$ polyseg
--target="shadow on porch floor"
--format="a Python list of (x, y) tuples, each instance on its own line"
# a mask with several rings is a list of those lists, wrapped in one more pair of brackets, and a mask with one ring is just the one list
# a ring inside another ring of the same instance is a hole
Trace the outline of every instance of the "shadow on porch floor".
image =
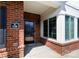
[(41, 43), (32, 43), (30, 44), (26, 44), (25, 47), (24, 52), (24, 56), (25, 56), (30, 53), (30, 52), (33, 48), (43, 46)]

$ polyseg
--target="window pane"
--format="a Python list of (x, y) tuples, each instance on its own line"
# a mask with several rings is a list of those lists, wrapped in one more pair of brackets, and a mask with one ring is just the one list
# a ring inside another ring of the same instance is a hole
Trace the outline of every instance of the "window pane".
[(78, 39), (79, 37), (79, 18), (78, 21), (78, 34), (77, 32), (78, 35)]
[(0, 7), (0, 48), (5, 47), (6, 39), (6, 21), (7, 11), (6, 7), (2, 7), (4, 6)]
[(69, 16), (65, 16), (65, 39), (68, 40), (69, 38)]
[(75, 38), (74, 37), (74, 19), (75, 18), (71, 17), (71, 25), (70, 28), (71, 26), (70, 32), (71, 30), (71, 39)]
[(68, 40), (75, 38), (74, 37), (74, 18), (70, 16), (67, 16), (66, 14), (65, 19), (65, 39)]
[(52, 38), (56, 39), (56, 17), (52, 17), (54, 18), (49, 19), (49, 37)]
[(43, 35), (44, 37), (48, 37), (48, 20), (45, 20), (43, 23), (43, 29), (44, 27), (43, 31)]
[(34, 23), (30, 21), (26, 21), (25, 24), (25, 35), (26, 37), (33, 36), (34, 28)]
[(0, 14), (1, 19), (0, 22), (0, 27), (1, 29), (5, 29), (6, 27), (6, 7), (1, 7)]

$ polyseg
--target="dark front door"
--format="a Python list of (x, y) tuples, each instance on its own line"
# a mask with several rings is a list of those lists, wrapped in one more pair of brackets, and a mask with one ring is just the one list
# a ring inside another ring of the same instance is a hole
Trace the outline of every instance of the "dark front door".
[(25, 21), (25, 43), (33, 43), (34, 41), (34, 22), (30, 21)]

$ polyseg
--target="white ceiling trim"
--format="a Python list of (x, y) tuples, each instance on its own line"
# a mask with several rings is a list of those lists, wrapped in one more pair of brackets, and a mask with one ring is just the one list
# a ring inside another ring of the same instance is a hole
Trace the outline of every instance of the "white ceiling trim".
[(57, 8), (58, 6), (52, 2), (50, 1), (42, 1), (44, 2), (40, 1), (24, 1), (24, 11), (27, 12), (38, 14), (40, 14), (40, 15), (46, 11), (48, 9), (53, 8)]

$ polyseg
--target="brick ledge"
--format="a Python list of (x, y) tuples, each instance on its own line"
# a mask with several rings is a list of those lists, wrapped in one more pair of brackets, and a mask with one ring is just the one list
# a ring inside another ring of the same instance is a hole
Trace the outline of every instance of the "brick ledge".
[[(79, 40), (74, 41), (72, 42), (64, 43), (62, 44), (57, 42), (51, 41), (46, 39), (46, 41), (51, 42), (49, 43), (53, 43), (57, 45), (62, 47), (65, 46), (73, 44), (77, 42), (79, 42)], [(42, 40), (46, 38), (41, 38)]]
[(26, 45), (21, 45), (17, 48), (24, 48), (25, 46)]
[(0, 53), (5, 52), (6, 52), (6, 48), (0, 48)]

